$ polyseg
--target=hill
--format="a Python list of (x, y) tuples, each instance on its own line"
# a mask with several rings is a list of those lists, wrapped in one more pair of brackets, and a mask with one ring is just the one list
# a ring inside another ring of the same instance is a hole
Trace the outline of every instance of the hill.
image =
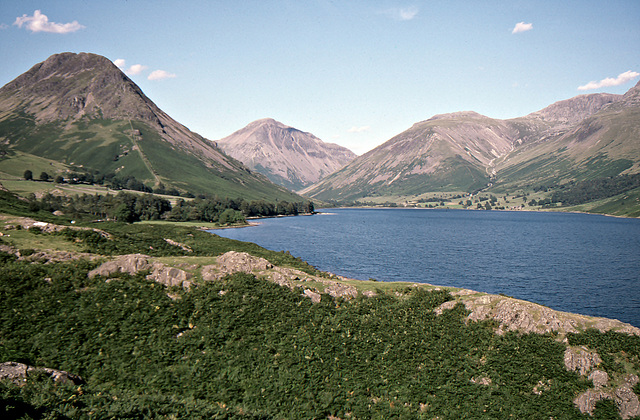
[[(280, 187), (274, 185), (263, 176), (252, 172), (240, 163), (227, 156), (208, 140), (192, 132), (159, 109), (140, 89), (137, 85), (105, 57), (93, 54), (62, 53), (49, 57), (0, 89), (0, 143), (4, 144), (4, 160), (15, 159), (29, 161), (44, 159), (64, 165), (48, 175), (68, 176), (74, 171), (122, 178), (133, 178), (150, 187), (173, 189), (194, 194), (214, 194), (223, 197), (240, 197), (248, 199), (282, 199), (296, 201), (300, 198)], [(9, 174), (21, 176), (22, 172)]]
[(267, 118), (253, 122), (243, 128), (224, 138), (217, 141), (217, 145), (226, 153), (243, 163), (251, 169), (266, 175), (273, 182), (295, 191), (315, 183), (344, 166), (356, 157), (354, 153), (344, 147), (330, 143), (325, 143), (313, 135), (285, 125), (272, 119)]
[(537, 190), (563, 186), (577, 182), (640, 172), (640, 145), (637, 141), (640, 130), (640, 108), (638, 99), (640, 86), (636, 85), (624, 95), (599, 94), (583, 95), (556, 103), (546, 108), (523, 117), (507, 120), (492, 119), (473, 112), (464, 112), (434, 116), (428, 120), (420, 122), (371, 151), (357, 158), (342, 169), (301, 192), (317, 199), (344, 201), (365, 201), (381, 196), (403, 201), (432, 192), (455, 192), (461, 195), (482, 191), (505, 195), (517, 191), (525, 195)]
[[(640, 415), (638, 376), (640, 372), (640, 330), (617, 321), (559, 312), (528, 302), (461, 289), (422, 285), (351, 280), (319, 271), (287, 253), (268, 251), (252, 244), (228, 240), (209, 233), (182, 226), (105, 223), (70, 224), (49, 214), (46, 223), (22, 216), (4, 214), (0, 216), (0, 390), (0, 410), (6, 418), (96, 417), (101, 418), (386, 418), (537, 418), (541, 412), (555, 418), (632, 418)], [(18, 213), (24, 204), (6, 192), (1, 192), (2, 206)]]

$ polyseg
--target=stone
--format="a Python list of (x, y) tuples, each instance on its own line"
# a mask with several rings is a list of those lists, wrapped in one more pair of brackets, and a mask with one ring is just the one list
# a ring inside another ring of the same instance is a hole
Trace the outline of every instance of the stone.
[(150, 256), (142, 254), (127, 254), (129, 255), (118, 256), (115, 260), (104, 263), (97, 268), (88, 273), (89, 279), (99, 275), (106, 277), (119, 272), (134, 275), (140, 271), (152, 269), (152, 266), (149, 261)]
[(602, 360), (596, 351), (590, 351), (585, 348), (574, 349), (569, 347), (565, 350), (564, 357), (564, 363), (567, 370), (572, 371), (577, 371), (580, 375), (584, 376), (593, 368), (602, 363)]
[(84, 381), (81, 377), (62, 370), (40, 367), (35, 367), (20, 363), (8, 361), (10, 362), (0, 363), (0, 380), (10, 380), (17, 384), (21, 384), (25, 382), (29, 376), (38, 372), (42, 372), (48, 375), (57, 383), (66, 383), (70, 382), (77, 385), (84, 383)]
[(607, 385), (609, 378), (607, 373), (601, 370), (593, 370), (589, 376), (588, 375), (588, 379), (592, 381), (596, 390), (603, 387)]

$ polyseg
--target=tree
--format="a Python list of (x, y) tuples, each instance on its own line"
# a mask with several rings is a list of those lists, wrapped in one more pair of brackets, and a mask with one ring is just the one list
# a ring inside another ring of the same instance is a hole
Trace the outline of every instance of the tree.
[(24, 176), (23, 174), (24, 179), (30, 181), (28, 180), (33, 180), (33, 175), (32, 171), (27, 169), (26, 171), (25, 169)]
[(38, 178), (42, 181), (49, 181), (50, 177), (49, 174), (43, 171)]
[(61, 175), (57, 175), (55, 178), (55, 183), (60, 184), (64, 183), (64, 179)]

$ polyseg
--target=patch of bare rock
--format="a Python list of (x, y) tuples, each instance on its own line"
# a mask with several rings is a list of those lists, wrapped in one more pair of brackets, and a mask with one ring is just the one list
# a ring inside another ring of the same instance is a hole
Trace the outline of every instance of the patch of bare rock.
[(450, 292), (457, 299), (443, 303), (435, 312), (439, 315), (445, 310), (453, 308), (457, 303), (463, 303), (469, 312), (468, 321), (481, 321), (487, 319), (492, 319), (499, 322), (499, 327), (496, 333), (503, 334), (508, 331), (517, 331), (525, 333), (540, 333), (557, 332), (563, 334), (570, 332), (577, 332), (590, 328), (595, 328), (602, 332), (610, 330), (629, 334), (640, 335), (640, 329), (629, 324), (623, 323), (617, 320), (573, 314), (554, 310), (538, 304), (504, 296), (484, 294), (466, 289), (462, 289)]
[[(256, 257), (244, 252), (230, 251), (217, 257), (214, 264), (206, 265), (199, 269), (199, 274), (203, 281), (219, 281), (228, 275), (240, 272), (250, 273), (290, 289), (302, 288), (302, 294), (315, 302), (320, 302), (322, 293), (339, 298), (351, 299), (356, 297), (360, 294), (356, 288), (338, 281), (308, 274), (299, 270), (275, 266), (264, 258)], [(142, 271), (150, 271), (146, 278), (169, 286), (179, 286), (187, 289), (191, 287), (194, 281), (193, 274), (180, 268), (170, 266), (153, 260), (150, 256), (142, 254), (130, 254), (121, 256), (104, 263), (87, 274), (92, 278), (99, 275), (107, 278), (116, 273), (126, 273), (134, 275)], [(374, 292), (364, 292), (364, 296), (373, 296)]]
[(87, 274), (91, 278), (98, 276), (109, 277), (116, 273), (126, 273), (134, 275), (141, 271), (150, 271), (146, 278), (168, 286), (175, 286), (182, 287), (187, 289), (191, 287), (191, 281), (192, 275), (178, 268), (169, 266), (159, 262), (152, 262), (150, 256), (142, 254), (130, 254), (117, 257), (111, 261), (106, 262)]
[(77, 385), (84, 383), (84, 380), (79, 376), (65, 371), (41, 367), (35, 367), (20, 363), (8, 361), (8, 362), (0, 363), (0, 380), (9, 380), (18, 385), (20, 385), (27, 381), (28, 377), (37, 373), (43, 373), (49, 376), (57, 383), (72, 383)]
[(614, 401), (622, 419), (628, 419), (640, 416), (640, 402), (637, 395), (633, 391), (633, 387), (640, 381), (636, 374), (628, 374), (612, 379), (607, 372), (596, 368), (602, 361), (599, 354), (584, 347), (575, 348), (569, 347), (565, 350), (564, 363), (567, 370), (576, 372), (585, 377), (593, 383), (593, 387), (580, 394), (574, 399), (574, 403), (582, 413), (593, 415), (597, 402), (606, 399)]

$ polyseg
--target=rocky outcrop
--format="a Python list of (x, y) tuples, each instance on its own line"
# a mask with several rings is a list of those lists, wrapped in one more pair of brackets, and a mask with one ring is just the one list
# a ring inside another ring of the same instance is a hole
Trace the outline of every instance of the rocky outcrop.
[(443, 304), (435, 310), (436, 314), (440, 314), (445, 310), (453, 308), (457, 303), (463, 304), (470, 313), (467, 317), (469, 321), (481, 321), (487, 319), (492, 319), (499, 322), (499, 327), (496, 332), (502, 334), (508, 331), (517, 331), (527, 333), (539, 333), (556, 332), (560, 333), (577, 332), (590, 328), (595, 328), (602, 332), (612, 330), (629, 334), (640, 335), (640, 329), (616, 320), (573, 314), (554, 310), (538, 304), (504, 296), (486, 294), (466, 289), (460, 289), (450, 292), (456, 299)]
[(602, 363), (600, 356), (595, 352), (590, 351), (585, 348), (580, 348), (576, 349), (572, 348), (566, 348), (564, 356), (564, 363), (567, 370), (577, 372), (582, 376), (586, 375), (595, 367)]
[(593, 382), (593, 387), (579, 394), (574, 400), (576, 407), (583, 413), (593, 415), (597, 402), (606, 399), (614, 401), (622, 419), (628, 419), (640, 416), (640, 402), (633, 389), (640, 379), (634, 374), (627, 374), (620, 378), (611, 378), (605, 370), (593, 369), (601, 363), (601, 358), (597, 353), (586, 348), (569, 348), (565, 351), (564, 362), (567, 370), (576, 372)]
[(202, 268), (202, 276), (204, 281), (211, 281), (220, 279), (227, 275), (239, 272), (251, 273), (255, 271), (261, 271), (273, 268), (273, 265), (263, 258), (255, 257), (243, 252), (230, 251), (216, 258), (216, 264), (208, 265)]
[(22, 363), (12, 362), (7, 362), (3, 363), (0, 363), (0, 380), (9, 380), (19, 385), (27, 381), (28, 377), (37, 373), (44, 373), (48, 375), (57, 383), (66, 383), (81, 384), (85, 382), (80, 376), (72, 374), (68, 372), (60, 370), (48, 368), (30, 366)]
[(175, 286), (179, 287), (190, 288), (192, 275), (178, 268), (168, 266), (159, 262), (150, 262), (150, 256), (142, 254), (130, 254), (117, 257), (116, 259), (104, 263), (87, 274), (91, 278), (98, 276), (109, 277), (116, 273), (125, 273), (134, 275), (142, 271), (152, 271), (146, 278), (170, 287)]

